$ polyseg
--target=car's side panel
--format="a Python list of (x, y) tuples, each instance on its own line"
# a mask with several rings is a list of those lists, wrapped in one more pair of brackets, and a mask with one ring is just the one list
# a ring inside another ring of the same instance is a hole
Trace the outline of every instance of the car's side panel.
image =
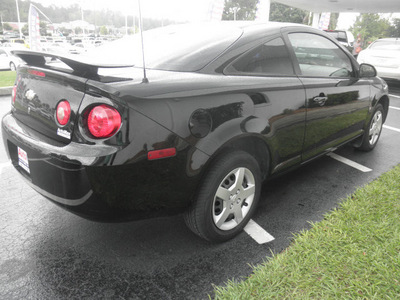
[[(301, 78), (306, 89), (308, 105), (307, 112), (307, 120), (303, 159), (305, 161), (327, 150), (345, 142), (362, 134), (369, 109), (371, 103), (370, 98), (370, 87), (367, 80), (326, 78), (322, 79), (314, 78)], [(326, 97), (326, 101), (322, 103), (317, 101), (322, 94)]]
[(307, 113), (306, 130), (302, 160), (305, 162), (363, 134), (371, 106), (371, 94), (370, 79), (359, 78), (358, 65), (354, 58), (334, 39), (314, 29), (304, 30), (300, 28), (288, 28), (282, 31), (285, 40), (289, 47), (296, 72), (305, 88), (307, 100)]
[[(179, 136), (200, 151), (207, 155), (202, 157), (205, 161), (222, 147), (226, 146), (231, 140), (252, 135), (257, 135), (267, 143), (270, 149), (271, 161), (271, 170), (274, 172), (283, 168), (300, 162), (304, 136), (305, 122), (305, 94), (303, 86), (297, 77), (267, 77), (198, 75), (208, 79), (211, 84), (218, 82), (216, 88), (204, 88), (193, 90), (188, 89), (185, 85), (191, 83), (181, 81), (181, 91), (173, 94), (167, 94), (164, 99), (161, 95), (139, 99), (129, 95), (121, 94), (123, 100), (134, 110), (148, 117)], [(204, 111), (211, 117), (211, 126), (208, 134), (203, 137), (197, 137), (191, 133), (190, 124), (192, 114), (199, 110)]]

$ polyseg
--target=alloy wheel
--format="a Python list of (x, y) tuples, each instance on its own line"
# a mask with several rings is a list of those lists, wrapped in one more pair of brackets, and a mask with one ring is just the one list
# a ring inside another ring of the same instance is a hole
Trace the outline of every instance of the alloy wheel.
[(233, 170), (223, 179), (218, 188), (215, 195), (213, 205), (213, 221), (217, 228), (224, 231), (233, 229), (241, 223), (250, 210), (254, 199), (256, 189), (255, 186), (255, 178), (249, 169), (242, 167)]

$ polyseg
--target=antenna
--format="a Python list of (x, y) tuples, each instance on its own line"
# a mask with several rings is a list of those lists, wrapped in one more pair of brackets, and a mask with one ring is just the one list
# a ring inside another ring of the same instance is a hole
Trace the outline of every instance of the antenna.
[(139, 26), (141, 39), (142, 53), (143, 71), (143, 76), (142, 83), (149, 83), (149, 81), (146, 75), (145, 59), (144, 50), (143, 32), (142, 29), (142, 20), (141, 9), (140, 0), (138, 0), (139, 16)]

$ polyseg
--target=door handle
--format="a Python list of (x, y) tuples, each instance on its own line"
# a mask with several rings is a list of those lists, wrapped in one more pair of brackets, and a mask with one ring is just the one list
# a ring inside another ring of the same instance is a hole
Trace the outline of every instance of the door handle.
[(319, 95), (321, 96), (314, 97), (313, 100), (315, 102), (321, 106), (323, 106), (328, 99), (328, 97), (323, 95)]

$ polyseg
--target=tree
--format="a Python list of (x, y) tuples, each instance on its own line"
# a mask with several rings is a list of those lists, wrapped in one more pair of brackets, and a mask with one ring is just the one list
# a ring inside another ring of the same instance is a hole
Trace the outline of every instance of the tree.
[(222, 20), (234, 20), (235, 9), (236, 11), (237, 9), (236, 16), (236, 20), (254, 20), (256, 15), (258, 0), (225, 0), (225, 4), (223, 13), (222, 18)]
[(10, 24), (8, 23), (3, 23), (3, 30), (7, 30), (8, 31), (12, 30), (12, 28)]
[(29, 31), (28, 24), (26, 24), (22, 27), (21, 31), (23, 35), (27, 36), (29, 35)]
[(83, 29), (80, 27), (76, 27), (74, 30), (75, 34), (77, 35), (83, 33)]
[(276, 2), (272, 2), (271, 4), (270, 15), (270, 21), (281, 22), (301, 23), (305, 24), (308, 16), (308, 12), (300, 9), (295, 8), (282, 4)]
[(336, 28), (338, 23), (339, 13), (331, 13), (330, 17), (330, 21), (329, 25), (328, 30), (335, 30)]
[(100, 35), (107, 35), (108, 34), (108, 30), (106, 26), (102, 26), (100, 29)]
[(392, 21), (393, 23), (389, 30), (389, 35), (392, 37), (400, 37), (400, 19), (398, 18), (397, 18)]
[(47, 36), (47, 28), (48, 22), (42, 21), (41, 20), (39, 24), (40, 29), (39, 29), (41, 37), (42, 36)]
[(387, 19), (383, 18), (378, 14), (362, 14), (357, 17), (355, 22), (354, 27), (350, 28), (350, 30), (353, 34), (355, 36), (361, 35), (361, 40), (362, 38), (364, 48), (370, 44), (370, 43), (379, 38), (389, 37), (390, 33), (391, 25)]

